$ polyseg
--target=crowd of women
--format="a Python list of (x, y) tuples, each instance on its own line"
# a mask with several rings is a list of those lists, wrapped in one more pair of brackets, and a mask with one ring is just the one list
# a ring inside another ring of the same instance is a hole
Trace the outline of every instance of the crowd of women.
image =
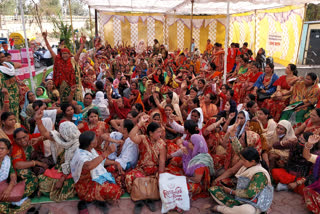
[[(44, 75), (40, 86), (33, 92), (15, 76), (16, 64), (0, 52), (1, 123), (0, 136), (0, 213), (13, 213), (28, 209), (31, 198), (43, 195), (58, 203), (78, 195), (80, 201), (78, 205), (79, 213), (88, 213), (88, 203), (93, 203), (106, 214), (109, 205), (116, 203), (125, 192), (132, 193), (135, 179), (152, 176), (158, 178), (160, 173), (168, 172), (173, 174), (186, 176), (190, 199), (195, 200), (205, 197), (213, 197), (212, 211), (224, 213), (257, 213), (266, 212), (270, 209), (274, 191), (292, 191), (303, 196), (306, 208), (315, 213), (320, 213), (320, 182), (319, 178), (320, 160), (320, 108), (316, 108), (320, 93), (318, 77), (314, 72), (300, 78), (295, 64), (288, 64), (284, 75), (279, 77), (274, 71), (273, 58), (265, 56), (265, 51), (261, 48), (254, 58), (246, 43), (240, 48), (238, 43), (232, 43), (228, 49), (227, 74), (226, 84), (222, 84), (223, 62), (223, 51), (220, 43), (211, 44), (209, 39), (205, 52), (182, 50), (177, 50), (171, 53), (155, 39), (153, 47), (147, 47), (142, 40), (136, 47), (120, 43), (113, 47), (96, 37), (94, 52), (90, 54), (84, 50), (84, 35), (79, 50), (73, 55), (61, 42), (57, 55), (53, 52), (47, 40), (47, 33), (42, 33), (44, 40), (54, 60), (53, 75)], [(140, 213), (144, 204), (152, 211), (156, 210), (154, 200), (135, 201), (134, 213)], [(176, 207), (176, 213), (182, 211)]]

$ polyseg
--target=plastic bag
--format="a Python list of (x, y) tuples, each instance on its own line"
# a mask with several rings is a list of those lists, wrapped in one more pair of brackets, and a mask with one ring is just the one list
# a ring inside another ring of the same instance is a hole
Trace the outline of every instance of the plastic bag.
[(162, 203), (162, 207), (161, 212), (163, 213), (167, 213), (168, 211), (173, 209), (177, 207), (187, 212), (190, 208), (190, 201), (186, 178), (185, 176), (178, 176), (168, 173), (162, 173), (159, 177), (159, 187), (160, 195)]

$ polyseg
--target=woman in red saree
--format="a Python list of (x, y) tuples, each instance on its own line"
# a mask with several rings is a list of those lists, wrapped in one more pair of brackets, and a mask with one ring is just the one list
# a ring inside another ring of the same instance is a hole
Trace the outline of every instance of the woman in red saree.
[(289, 64), (286, 68), (286, 75), (281, 76), (278, 80), (275, 81), (273, 85), (277, 87), (277, 89), (274, 95), (269, 99), (264, 100), (264, 101), (261, 106), (270, 110), (270, 113), (277, 123), (280, 119), (282, 111), (289, 105), (290, 95), (290, 91), (291, 87), (296, 81), (298, 77), (297, 76), (298, 73), (295, 65), (293, 64)]
[[(139, 177), (154, 176), (154, 175), (158, 177), (158, 173), (163, 173), (165, 170), (166, 153), (166, 149), (165, 142), (161, 139), (162, 129), (158, 123), (152, 122), (148, 125), (147, 130), (147, 135), (139, 135), (137, 134), (141, 127), (145, 125), (150, 118), (147, 114), (141, 118), (141, 119), (137, 125), (133, 128), (129, 134), (130, 139), (135, 143), (139, 145), (139, 150), (140, 156), (136, 168), (127, 173), (126, 176), (125, 181), (128, 193), (131, 193), (132, 187), (133, 182), (135, 178)], [(155, 211), (154, 203), (150, 200), (146, 200), (145, 202), (151, 211)], [(140, 209), (143, 205), (141, 201), (136, 203), (135, 210)]]
[(252, 89), (254, 84), (258, 78), (263, 72), (260, 71), (259, 63), (254, 62), (250, 64), (250, 65), (247, 72), (242, 74), (238, 76), (238, 80), (236, 84), (232, 87), (236, 95), (237, 93), (237, 99), (235, 100), (237, 103), (241, 103), (244, 102), (245, 96), (247, 95), (247, 91), (253, 90)]
[[(119, 185), (116, 184), (113, 176), (103, 167), (103, 162), (109, 155), (115, 151), (115, 146), (113, 145), (109, 147), (99, 155), (95, 150), (97, 143), (94, 132), (88, 131), (81, 134), (79, 138), (80, 144), (74, 155), (70, 165), (73, 179), (74, 179), (76, 191), (80, 200), (85, 201), (83, 207), (78, 205), (79, 213), (88, 213), (87, 206), (86, 208), (85, 202), (90, 202), (95, 201), (102, 202), (114, 200), (118, 200), (124, 192)], [(99, 203), (99, 205), (103, 205), (102, 209), (106, 210), (106, 203)]]
[(86, 131), (92, 131), (96, 134), (97, 142), (97, 147), (95, 148), (97, 151), (101, 151), (103, 150), (102, 145), (102, 143), (104, 140), (102, 136), (102, 135), (106, 133), (109, 127), (108, 126), (105, 122), (101, 121), (99, 121), (99, 114), (97, 110), (95, 109), (90, 109), (88, 112), (88, 122), (84, 122), (79, 124), (78, 127), (81, 133), (85, 132)]
[(205, 137), (210, 155), (212, 156), (214, 163), (215, 170), (219, 170), (219, 169), (223, 168), (224, 163), (226, 155), (226, 151), (224, 147), (223, 146), (222, 147), (225, 134), (226, 133), (222, 131), (220, 127), (225, 121), (225, 117), (218, 118), (214, 117), (209, 120), (203, 128), (203, 136)]
[(125, 119), (127, 118), (127, 114), (131, 111), (131, 106), (129, 101), (127, 98), (123, 97), (116, 100), (112, 99), (111, 95), (112, 93), (111, 85), (108, 85), (106, 91), (107, 89), (107, 96), (109, 101), (110, 107), (110, 115), (115, 115), (120, 119)]

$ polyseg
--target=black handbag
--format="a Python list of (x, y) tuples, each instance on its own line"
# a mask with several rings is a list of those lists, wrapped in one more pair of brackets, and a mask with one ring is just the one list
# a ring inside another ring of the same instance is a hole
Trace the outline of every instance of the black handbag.
[(271, 97), (272, 96), (268, 94), (260, 91), (258, 91), (257, 94), (257, 100), (260, 101), (264, 101), (266, 99), (270, 99)]

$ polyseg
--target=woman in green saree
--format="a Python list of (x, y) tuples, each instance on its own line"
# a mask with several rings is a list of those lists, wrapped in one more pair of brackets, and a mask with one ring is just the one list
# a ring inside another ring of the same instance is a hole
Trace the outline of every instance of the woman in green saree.
[(280, 120), (287, 120), (291, 122), (293, 127), (303, 123), (309, 116), (310, 110), (313, 109), (315, 104), (317, 103), (320, 92), (318, 84), (319, 80), (316, 74), (310, 71), (303, 80), (297, 79), (298, 80), (291, 89), (290, 103), (283, 112)]
[(243, 165), (234, 176), (237, 178), (237, 185), (235, 190), (224, 185), (220, 186), (214, 186), (209, 189), (210, 194), (213, 198), (219, 205), (212, 207), (213, 211), (217, 211), (221, 213), (235, 213), (233, 214), (241, 213), (254, 214), (264, 212), (268, 210), (271, 205), (273, 197), (273, 188), (271, 182), (270, 176), (268, 172), (267, 166), (264, 161), (260, 161), (260, 156), (258, 152), (255, 148), (251, 147), (247, 147), (241, 151), (240, 155)]

